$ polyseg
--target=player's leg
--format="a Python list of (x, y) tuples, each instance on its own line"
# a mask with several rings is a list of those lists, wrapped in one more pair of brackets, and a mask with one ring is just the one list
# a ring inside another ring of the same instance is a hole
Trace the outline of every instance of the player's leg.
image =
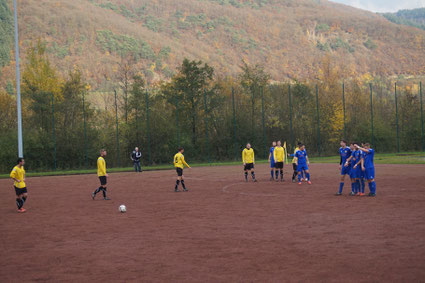
[(21, 197), (22, 203), (22, 209), (27, 199), (28, 195), (26, 191), (26, 187), (25, 189), (25, 192), (23, 193)]
[(181, 182), (183, 189), (184, 192), (187, 192), (188, 190), (185, 185), (184, 178), (183, 174), (181, 177)]
[(275, 165), (272, 161), (270, 165), (271, 167), (271, 171), (270, 172), (271, 176), (270, 181), (273, 181), (274, 179), (274, 175)]
[(292, 163), (293, 167), (293, 169), (292, 182), (295, 182), (296, 181), (297, 173), (298, 175), (297, 169), (297, 165), (294, 163)]
[(256, 181), (255, 172), (254, 168), (254, 164), (251, 165), (251, 171), (250, 169), (252, 179), (255, 183)]
[(365, 170), (367, 171), (365, 172), (369, 187), (370, 192), (368, 196), (374, 197), (375, 195), (376, 197), (376, 191), (375, 174), (375, 169), (373, 168), (369, 168)]
[(342, 168), (341, 173), (341, 178), (340, 183), (339, 190), (337, 194), (338, 195), (342, 195), (342, 193), (345, 181), (345, 175), (347, 174), (344, 174), (344, 168)]
[(182, 172), (183, 170), (182, 169), (177, 167), (176, 169), (177, 175), (177, 177), (175, 187), (175, 192), (179, 192), (179, 189), (178, 188), (180, 183), (182, 179), (183, 172)]
[(298, 180), (298, 184), (301, 185), (302, 177), (302, 166), (298, 165), (297, 166), (297, 170)]
[(24, 212), (21, 210), (23, 205), (23, 201), (22, 199), (23, 193), (20, 188), (15, 187), (16, 197), (16, 203), (18, 210), (18, 212)]
[(279, 173), (279, 163), (276, 163), (275, 166), (275, 180), (278, 181)]
[(306, 167), (305, 172), (305, 176), (308, 184), (311, 184), (310, 177), (310, 175), (308, 167), (306, 165), (305, 169)]

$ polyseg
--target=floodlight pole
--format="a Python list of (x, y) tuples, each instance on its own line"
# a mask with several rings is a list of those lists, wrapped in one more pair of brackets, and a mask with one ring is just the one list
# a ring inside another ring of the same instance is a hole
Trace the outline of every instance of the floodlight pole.
[(22, 126), (22, 121), (21, 98), (20, 80), (19, 57), (19, 49), (18, 30), (17, 7), (17, 5), (16, 0), (14, 0), (14, 17), (15, 39), (15, 52), (16, 72), (17, 94), (17, 107), (18, 129), (18, 153), (20, 158), (23, 158), (23, 147)]

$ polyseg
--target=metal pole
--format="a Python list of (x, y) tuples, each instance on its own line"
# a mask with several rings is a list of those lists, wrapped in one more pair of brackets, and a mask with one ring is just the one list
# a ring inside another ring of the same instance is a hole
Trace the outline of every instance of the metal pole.
[(146, 100), (146, 122), (148, 141), (148, 157), (149, 163), (150, 165), (152, 161), (151, 158), (151, 138), (150, 133), (149, 110), (149, 102), (148, 89), (146, 88), (145, 96)]
[(205, 117), (205, 124), (206, 142), (206, 146), (208, 161), (208, 163), (211, 163), (210, 154), (209, 145), (209, 141), (208, 124), (208, 113), (207, 102), (206, 91), (204, 88), (204, 99)]
[(397, 94), (397, 83), (395, 83), (395, 103), (396, 119), (397, 136), (397, 152), (400, 152), (399, 134), (399, 124), (398, 111)]
[(85, 167), (88, 167), (88, 150), (87, 133), (86, 121), (85, 106), (85, 92), (83, 92), (83, 120), (84, 134), (84, 138), (85, 156)]
[(421, 128), (422, 146), (422, 151), (425, 151), (425, 143), (424, 126), (423, 108), (423, 103), (422, 86), (422, 82), (420, 82), (419, 91), (420, 91), (420, 95), (421, 113)]
[(370, 95), (371, 113), (371, 145), (374, 146), (375, 146), (374, 141), (374, 123), (373, 106), (373, 90), (372, 83), (370, 83)]
[(115, 97), (115, 101), (116, 119), (116, 130), (117, 148), (117, 166), (120, 167), (120, 156), (119, 139), (119, 135), (118, 120), (117, 103), (117, 93), (115, 89), (114, 91)]
[(177, 136), (177, 145), (180, 146), (180, 140), (179, 123), (178, 106), (178, 96), (176, 93), (176, 120)]
[(289, 112), (290, 128), (291, 142), (293, 147), (295, 148), (295, 144), (294, 137), (293, 129), (292, 112), (292, 105), (291, 90), (291, 86), (289, 83), (288, 87), (289, 105)]
[(321, 154), (321, 150), (320, 133), (320, 124), (319, 107), (318, 89), (318, 85), (316, 83), (316, 98), (317, 116), (317, 129), (318, 147), (318, 151), (319, 157)]
[(18, 29), (17, 6), (16, 0), (14, 0), (14, 16), (15, 38), (15, 56), (16, 70), (17, 92), (17, 108), (18, 130), (18, 154), (20, 158), (24, 158), (23, 151), (23, 144), (22, 125), (22, 121), (21, 98), (20, 80), (20, 76), (19, 51), (19, 46)]
[(233, 114), (233, 133), (234, 149), (235, 159), (237, 159), (237, 148), (236, 131), (236, 122), (235, 105), (234, 93), (234, 89), (232, 86), (232, 96)]
[(262, 112), (262, 121), (263, 135), (264, 153), (264, 158), (267, 158), (267, 149), (266, 140), (265, 123), (264, 105), (263, 87), (261, 87), (261, 94)]
[(346, 115), (345, 98), (345, 83), (343, 82), (342, 86), (343, 90), (342, 94), (343, 102), (343, 115), (344, 131), (344, 139), (346, 139)]
[(54, 146), (54, 168), (55, 172), (57, 168), (57, 148), (55, 132), (55, 128), (54, 105), (54, 97), (52, 92), (51, 96), (52, 112), (52, 131)]

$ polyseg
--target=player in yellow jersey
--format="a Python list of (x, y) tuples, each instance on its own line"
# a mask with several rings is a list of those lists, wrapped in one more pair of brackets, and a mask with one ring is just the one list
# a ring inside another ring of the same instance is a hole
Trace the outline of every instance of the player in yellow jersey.
[(248, 172), (251, 172), (251, 175), (254, 182), (258, 182), (257, 181), (255, 177), (254, 167), (255, 163), (254, 151), (251, 147), (251, 145), (252, 144), (248, 143), (242, 153), (242, 159), (244, 167), (244, 169), (245, 181), (248, 182)]
[(183, 154), (184, 150), (183, 146), (178, 149), (178, 153), (175, 154), (173, 162), (176, 169), (177, 174), (177, 178), (175, 188), (175, 192), (179, 192), (178, 188), (181, 181), (184, 193), (185, 192), (189, 191), (188, 190), (185, 185), (184, 181), (183, 172), (184, 166), (191, 168), (186, 162)]
[(104, 200), (110, 200), (110, 198), (108, 198), (106, 194), (107, 190), (106, 186), (107, 182), (107, 177), (109, 177), (109, 176), (106, 171), (106, 162), (104, 158), (107, 154), (107, 152), (105, 149), (101, 149), (100, 152), (100, 156), (97, 161), (97, 174), (99, 178), (101, 186), (95, 190), (92, 194), (93, 201), (95, 198), (96, 194), (102, 191)]
[(278, 181), (278, 173), (280, 173), (280, 179), (282, 183), (284, 181), (283, 176), (283, 171), (285, 159), (286, 158), (285, 151), (285, 147), (284, 149), (281, 145), (281, 141), (279, 141), (278, 140), (277, 145), (274, 151), (274, 159), (276, 163), (276, 172), (275, 170), (276, 181)]
[(19, 158), (17, 161), (17, 164), (13, 169), (10, 174), (10, 179), (11, 177), (14, 181), (14, 185), (16, 196), (16, 203), (18, 208), (18, 212), (22, 213), (26, 211), (23, 207), (23, 206), (26, 201), (28, 195), (27, 192), (27, 188), (25, 182), (25, 171), (24, 166), (25, 162), (23, 158)]

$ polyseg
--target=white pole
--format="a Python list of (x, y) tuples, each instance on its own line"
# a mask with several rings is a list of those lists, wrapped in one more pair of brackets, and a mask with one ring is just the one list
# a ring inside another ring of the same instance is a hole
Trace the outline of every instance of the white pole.
[(22, 126), (22, 121), (21, 98), (20, 81), (19, 56), (19, 49), (18, 30), (17, 7), (17, 5), (16, 0), (14, 0), (14, 12), (15, 34), (15, 51), (16, 71), (17, 93), (17, 107), (18, 129), (18, 149), (19, 157), (23, 158), (23, 147)]

